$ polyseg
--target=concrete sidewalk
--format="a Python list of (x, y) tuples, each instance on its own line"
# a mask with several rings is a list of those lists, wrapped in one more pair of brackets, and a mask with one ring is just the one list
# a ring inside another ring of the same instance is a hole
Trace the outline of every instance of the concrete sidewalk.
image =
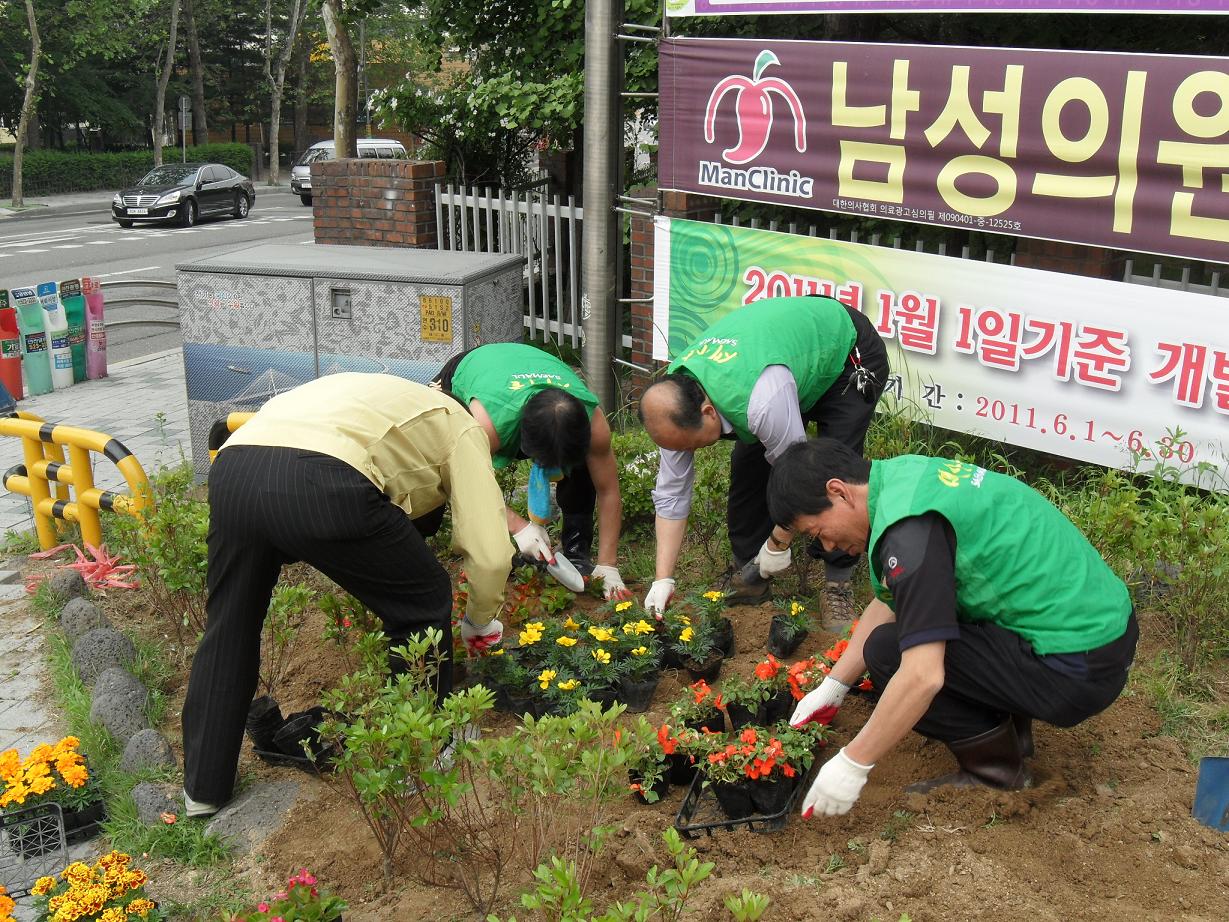
[[(149, 476), (162, 467), (174, 466), (190, 459), (191, 452), (182, 351), (177, 349), (110, 365), (108, 378), (82, 382), (65, 389), (19, 401), (18, 409), (37, 414), (50, 423), (65, 424), (98, 431), (118, 440), (135, 455)], [(29, 531), (34, 525), (30, 499), (3, 491), (0, 495), (0, 535), (10, 531)], [(95, 484), (102, 489), (127, 490), (125, 479), (110, 461), (93, 452)], [(24, 461), (21, 439), (12, 437), (0, 438), (0, 474)]]

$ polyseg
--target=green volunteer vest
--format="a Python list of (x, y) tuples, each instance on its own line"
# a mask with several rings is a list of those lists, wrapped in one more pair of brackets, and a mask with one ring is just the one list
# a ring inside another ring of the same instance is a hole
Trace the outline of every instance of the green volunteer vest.
[(891, 605), (891, 593), (882, 583), (878, 544), (887, 528), (901, 519), (935, 511), (950, 521), (956, 537), (955, 579), (958, 620), (966, 622), (989, 621), (1025, 637), (1039, 655), (1084, 652), (1121, 637), (1132, 607), (1127, 588), (1071, 521), (1029, 486), (1013, 478), (963, 462), (912, 455), (872, 463), (868, 499), (871, 528), (869, 544), (872, 585), (877, 597)]
[(737, 438), (749, 444), (757, 441), (748, 428), (747, 406), (753, 388), (766, 366), (787, 365), (796, 380), (801, 410), (810, 409), (839, 377), (856, 340), (856, 331), (847, 308), (832, 298), (790, 297), (763, 300), (734, 311), (719, 319), (667, 367), (670, 374), (684, 369), (700, 383), (713, 405), (732, 425)]
[(457, 365), (452, 382), (452, 393), (467, 404), (475, 398), (481, 403), (494, 424), (501, 445), (491, 461), (497, 470), (515, 462), (520, 448), (520, 420), (525, 404), (533, 395), (547, 388), (561, 388), (576, 396), (584, 404), (590, 420), (599, 401), (574, 372), (560, 359), (532, 346), (516, 343), (492, 343), (475, 348)]

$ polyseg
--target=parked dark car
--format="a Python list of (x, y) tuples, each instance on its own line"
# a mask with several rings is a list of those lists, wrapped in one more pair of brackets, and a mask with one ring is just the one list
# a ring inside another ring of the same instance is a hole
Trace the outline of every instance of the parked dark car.
[(131, 227), (134, 223), (175, 220), (186, 226), (193, 226), (200, 217), (218, 214), (230, 214), (237, 218), (246, 218), (254, 202), (255, 190), (249, 179), (225, 165), (216, 163), (188, 163), (184, 164), (166, 164), (154, 168), (135, 185), (116, 194), (112, 204), (112, 218), (122, 227)]

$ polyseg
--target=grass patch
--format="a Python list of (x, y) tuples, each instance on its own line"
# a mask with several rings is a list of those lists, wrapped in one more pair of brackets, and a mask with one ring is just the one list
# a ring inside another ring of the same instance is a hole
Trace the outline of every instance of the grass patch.
[[(193, 867), (210, 867), (227, 859), (227, 849), (218, 837), (205, 834), (205, 823), (184, 820), (171, 825), (148, 826), (140, 822), (131, 791), (141, 781), (168, 781), (177, 779), (177, 775), (168, 772), (132, 774), (119, 770), (122, 749), (108, 731), (90, 720), (91, 693), (78, 676), (72, 662), (70, 644), (56, 625), (59, 602), (44, 582), (32, 598), (32, 605), (42, 616), (47, 627), (46, 638), (49, 672), (70, 734), (78, 737), (92, 777), (102, 790), (107, 806), (108, 818), (102, 826), (113, 847), (128, 854), (162, 857)], [(151, 690), (150, 710), (160, 716), (165, 710), (165, 695), (151, 682), (169, 674), (169, 666), (160, 658), (156, 646), (139, 643), (137, 660), (134, 666), (138, 676)]]
[(1161, 733), (1175, 737), (1180, 741), (1193, 762), (1206, 755), (1219, 755), (1229, 751), (1229, 705), (1226, 694), (1229, 690), (1223, 680), (1219, 682), (1210, 674), (1195, 674), (1189, 671), (1171, 651), (1164, 650), (1145, 663), (1138, 663), (1133, 671), (1132, 684), (1157, 712), (1161, 722)]

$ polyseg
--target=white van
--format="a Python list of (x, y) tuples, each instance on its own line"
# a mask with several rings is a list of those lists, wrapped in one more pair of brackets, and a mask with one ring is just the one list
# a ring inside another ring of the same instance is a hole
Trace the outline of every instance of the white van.
[[(335, 159), (335, 144), (333, 140), (317, 142), (307, 150), (291, 170), (291, 191), (299, 195), (304, 205), (312, 205), (312, 188), (310, 170), (310, 163)], [(408, 159), (408, 153), (401, 142), (394, 140), (370, 138), (357, 138), (357, 145), (359, 158), (386, 159)]]

